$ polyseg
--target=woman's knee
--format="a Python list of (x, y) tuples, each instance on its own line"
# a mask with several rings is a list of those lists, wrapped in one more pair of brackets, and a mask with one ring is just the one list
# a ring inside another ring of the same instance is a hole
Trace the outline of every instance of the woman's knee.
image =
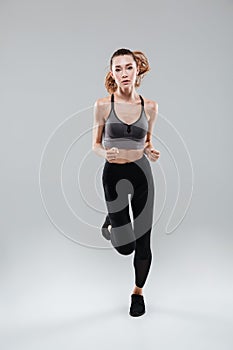
[(148, 232), (136, 240), (135, 257), (139, 259), (149, 259), (152, 257), (151, 244), (151, 230), (148, 231)]
[(133, 254), (131, 253), (135, 250), (136, 246), (136, 245), (135, 241), (133, 242), (131, 242), (124, 245), (118, 246), (113, 247), (122, 255), (128, 255)]
[(136, 259), (145, 260), (151, 260), (152, 258), (152, 252), (150, 248), (145, 249), (143, 250), (138, 247), (136, 247), (135, 252), (135, 257)]

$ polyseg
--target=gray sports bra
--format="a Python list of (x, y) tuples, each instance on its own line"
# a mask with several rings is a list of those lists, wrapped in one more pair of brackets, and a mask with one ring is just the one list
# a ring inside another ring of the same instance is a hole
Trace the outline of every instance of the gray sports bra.
[(147, 134), (148, 128), (148, 120), (144, 108), (144, 101), (141, 95), (139, 95), (141, 100), (141, 113), (139, 119), (135, 122), (131, 124), (125, 123), (118, 118), (115, 112), (114, 107), (114, 93), (111, 96), (111, 110), (109, 115), (105, 123), (102, 136), (103, 146), (106, 148), (110, 148), (115, 147), (123, 149), (143, 149), (145, 144), (145, 138)]

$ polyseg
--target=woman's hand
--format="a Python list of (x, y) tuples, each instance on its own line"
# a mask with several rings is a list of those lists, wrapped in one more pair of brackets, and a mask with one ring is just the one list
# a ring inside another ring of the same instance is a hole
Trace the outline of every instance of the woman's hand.
[(152, 144), (148, 142), (145, 143), (144, 152), (150, 160), (155, 162), (160, 156), (160, 152), (154, 148)]
[(113, 148), (106, 150), (106, 157), (107, 161), (111, 163), (114, 162), (117, 157), (117, 154), (119, 154), (119, 149), (115, 147), (111, 147)]

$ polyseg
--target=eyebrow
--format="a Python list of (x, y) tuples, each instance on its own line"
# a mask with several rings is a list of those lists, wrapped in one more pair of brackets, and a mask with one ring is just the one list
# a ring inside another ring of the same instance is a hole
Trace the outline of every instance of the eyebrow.
[[(127, 65), (125, 66), (132, 65), (132, 63), (127, 63), (129, 64), (125, 64)], [(117, 65), (114, 67), (121, 67), (121, 65)]]

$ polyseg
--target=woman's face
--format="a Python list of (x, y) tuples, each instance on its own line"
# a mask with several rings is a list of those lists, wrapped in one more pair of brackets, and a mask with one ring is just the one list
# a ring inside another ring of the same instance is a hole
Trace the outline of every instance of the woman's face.
[(134, 86), (138, 72), (139, 72), (135, 61), (131, 55), (120, 55), (122, 56), (117, 56), (113, 58), (113, 60), (111, 74), (115, 81), (117, 85), (121, 87), (121, 88), (125, 88), (129, 87)]

